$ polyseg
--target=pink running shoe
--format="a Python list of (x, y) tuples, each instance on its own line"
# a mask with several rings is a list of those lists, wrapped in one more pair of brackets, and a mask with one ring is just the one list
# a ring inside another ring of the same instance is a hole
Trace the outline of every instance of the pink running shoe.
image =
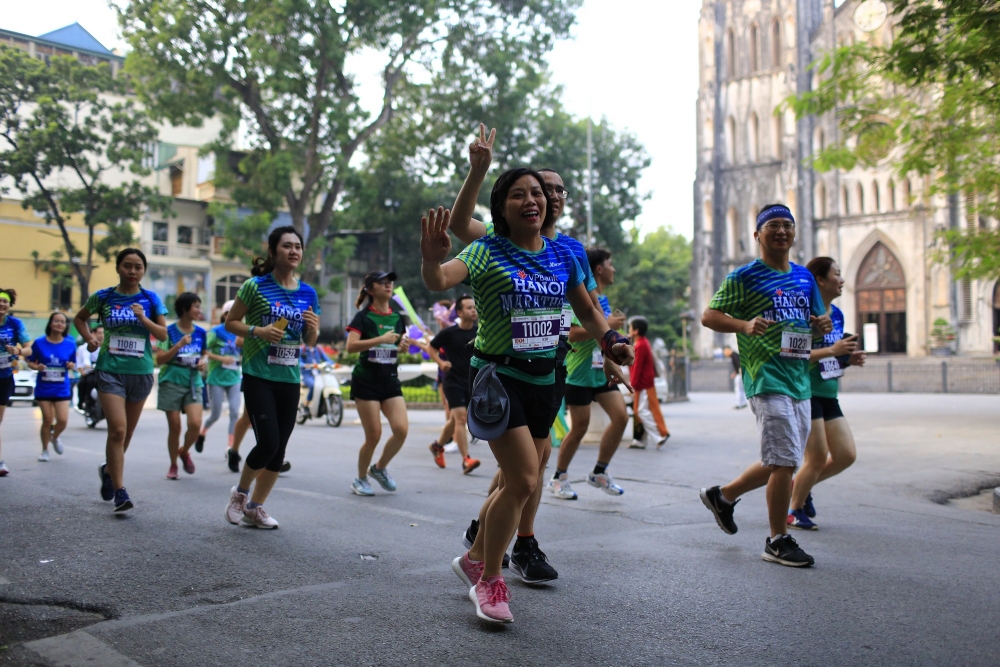
[(169, 480), (178, 480), (178, 467), (175, 465), (171, 465), (165, 477)]
[(490, 622), (509, 623), (513, 621), (509, 606), (510, 595), (502, 576), (494, 576), (487, 579), (481, 579), (475, 586), (470, 589), (470, 597), (476, 605), (477, 617)]
[(257, 528), (268, 529), (276, 529), (280, 526), (277, 521), (269, 516), (262, 506), (258, 506), (251, 509), (249, 508), (245, 509), (243, 513), (243, 522)]
[(181, 452), (179, 455), (182, 461), (184, 471), (188, 474), (195, 474), (195, 465), (193, 461), (188, 452)]
[(453, 570), (465, 584), (469, 588), (475, 586), (479, 581), (482, 575), (484, 568), (484, 562), (480, 561), (471, 561), (467, 552), (453, 560), (452, 565)]
[(244, 514), (248, 500), (248, 496), (238, 491), (235, 485), (231, 490), (231, 496), (225, 512), (226, 521), (234, 525), (239, 524)]

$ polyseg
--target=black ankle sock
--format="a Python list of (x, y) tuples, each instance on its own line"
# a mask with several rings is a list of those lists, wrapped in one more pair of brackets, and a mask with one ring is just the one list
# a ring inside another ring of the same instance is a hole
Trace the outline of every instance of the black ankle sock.
[(557, 480), (558, 480), (561, 475), (567, 472), (566, 470), (562, 470), (557, 467), (555, 471), (554, 475), (552, 479)]
[(593, 472), (594, 475), (601, 474), (605, 473), (608, 466), (608, 464), (603, 464), (599, 462), (595, 466)]

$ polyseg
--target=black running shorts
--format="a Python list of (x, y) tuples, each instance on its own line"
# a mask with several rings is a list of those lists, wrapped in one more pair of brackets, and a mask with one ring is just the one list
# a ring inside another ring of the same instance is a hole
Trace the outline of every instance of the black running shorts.
[(448, 404), (449, 408), (467, 408), (471, 397), (469, 382), (463, 382), (451, 379), (446, 377), (442, 385), (443, 392)]
[(556, 385), (538, 385), (522, 381), (502, 373), (496, 373), (508, 395), (510, 406), (510, 412), (507, 429), (509, 430), (522, 426), (527, 426), (533, 438), (540, 439), (548, 437), (553, 419), (552, 406), (554, 402), (553, 395), (556, 389)]
[(811, 418), (813, 421), (818, 420), (830, 421), (835, 419), (844, 417), (837, 398), (811, 397)]
[(594, 401), (598, 395), (610, 392), (619, 391), (617, 386), (611, 386), (604, 384), (598, 387), (585, 387), (568, 384), (566, 384), (565, 398), (567, 406), (588, 406)]
[(357, 376), (352, 376), (350, 390), (350, 400), (364, 400), (380, 402), (402, 396), (401, 385), (397, 375), (380, 379), (376, 381), (368, 381)]

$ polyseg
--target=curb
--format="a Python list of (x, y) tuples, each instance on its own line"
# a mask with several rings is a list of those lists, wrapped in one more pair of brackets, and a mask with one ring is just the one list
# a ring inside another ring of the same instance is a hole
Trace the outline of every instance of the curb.
[(994, 490), (993, 497), (993, 511), (1000, 514), (1000, 486)]

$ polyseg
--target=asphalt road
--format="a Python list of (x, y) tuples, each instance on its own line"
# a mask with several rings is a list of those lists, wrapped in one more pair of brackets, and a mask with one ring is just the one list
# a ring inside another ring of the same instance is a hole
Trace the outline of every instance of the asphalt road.
[(75, 412), (64, 438), (66, 455), (36, 463), (38, 411), (27, 407), (9, 409), (2, 425), (3, 454), (12, 472), (0, 485), (0, 665), (499, 665), (983, 665), (1000, 663), (1000, 515), (959, 508), (944, 499), (1000, 483), (1000, 397), (942, 395), (847, 395), (841, 400), (858, 442), (858, 464), (815, 490), (820, 531), (795, 535), (818, 564), (802, 571), (763, 562), (760, 557), (767, 532), (763, 492), (750, 493), (737, 508), (738, 535), (724, 535), (698, 499), (698, 488), (727, 481), (758, 456), (753, 415), (732, 410), (730, 395), (695, 394), (692, 401), (664, 408), (673, 436), (662, 452), (621, 449), (610, 469), (627, 493), (615, 499), (582, 483), (596, 456), (596, 447), (582, 447), (570, 472), (581, 498), (573, 503), (546, 496), (536, 525), (539, 543), (561, 575), (555, 585), (532, 589), (509, 577), (515, 623), (504, 628), (480, 622), (449, 562), (462, 551), (459, 536), (476, 513), (495, 468), (485, 443), (473, 449), (485, 464), (471, 476), (462, 476), (457, 453), (444, 471), (434, 466), (427, 448), (441, 420), (438, 412), (412, 412), (409, 441), (392, 467), (400, 491), (361, 499), (349, 493), (361, 431), (350, 411), (338, 430), (314, 421), (295, 429), (288, 456), (294, 468), (282, 477), (266, 506), (281, 530), (263, 531), (226, 524), (222, 514), (235, 476), (224, 465), (225, 417), (212, 432), (195, 475), (168, 482), (164, 416), (152, 409), (145, 412), (126, 460), (126, 484), (137, 508), (117, 517), (99, 497), (96, 466), (103, 461), (104, 426), (89, 431)]

